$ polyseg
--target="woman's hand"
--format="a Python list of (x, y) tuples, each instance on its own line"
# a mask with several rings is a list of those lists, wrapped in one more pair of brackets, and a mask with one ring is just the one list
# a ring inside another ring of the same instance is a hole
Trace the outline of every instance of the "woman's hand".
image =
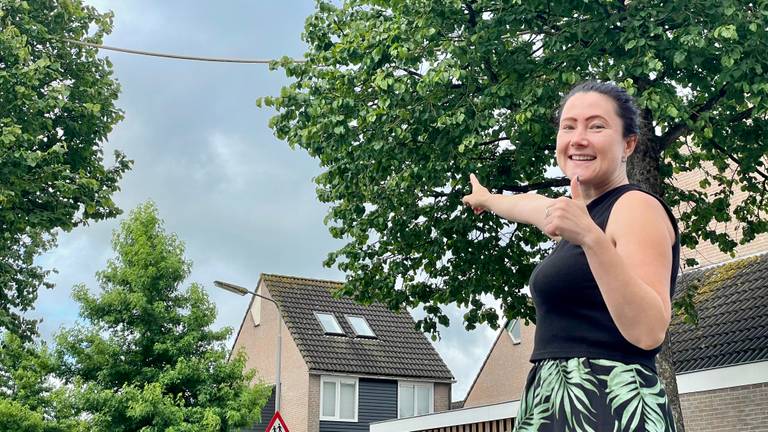
[(492, 195), (486, 187), (482, 186), (474, 174), (470, 174), (470, 181), (472, 189), (471, 194), (463, 197), (462, 201), (465, 205), (470, 206), (476, 215), (478, 215), (488, 209), (488, 200)]
[(554, 200), (553, 204), (547, 207), (545, 211), (545, 223), (544, 232), (553, 239), (559, 237), (568, 241), (573, 244), (582, 245), (601, 229), (594, 222), (590, 216), (585, 202), (583, 198), (578, 177), (571, 179), (571, 198), (562, 197)]

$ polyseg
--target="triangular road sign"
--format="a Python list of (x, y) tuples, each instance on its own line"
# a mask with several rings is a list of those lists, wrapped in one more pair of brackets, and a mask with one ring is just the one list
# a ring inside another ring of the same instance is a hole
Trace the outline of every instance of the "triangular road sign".
[(277, 411), (272, 418), (270, 422), (265, 431), (266, 432), (289, 432), (288, 428), (285, 422), (280, 415), (279, 411)]

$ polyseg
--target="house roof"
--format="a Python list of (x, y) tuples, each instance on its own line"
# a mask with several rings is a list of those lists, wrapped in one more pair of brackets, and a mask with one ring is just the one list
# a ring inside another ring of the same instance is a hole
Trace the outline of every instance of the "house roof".
[[(341, 287), (343, 283), (269, 274), (262, 274), (262, 280), (272, 297), (280, 306), (285, 323), (290, 332), (311, 372), (332, 372), (353, 374), (448, 381), (455, 378), (424, 334), (414, 329), (414, 321), (409, 313), (394, 313), (378, 302), (365, 307), (348, 298), (334, 298), (333, 291)], [(313, 312), (332, 312), (347, 336), (326, 335)], [(354, 332), (345, 318), (345, 314), (365, 317), (377, 338), (355, 338)]]
[(768, 360), (768, 253), (727, 262), (723, 264), (685, 272), (678, 280), (676, 298), (683, 295), (689, 287), (698, 289), (694, 299), (699, 318), (699, 325), (687, 324), (676, 316), (670, 328), (673, 357), (676, 373), (682, 373), (746, 363)]

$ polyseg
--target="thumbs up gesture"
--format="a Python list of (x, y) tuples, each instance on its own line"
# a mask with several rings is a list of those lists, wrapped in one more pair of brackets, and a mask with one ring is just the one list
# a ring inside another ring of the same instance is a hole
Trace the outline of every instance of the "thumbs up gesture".
[(463, 197), (462, 201), (465, 205), (470, 206), (476, 215), (478, 215), (488, 209), (488, 201), (492, 195), (487, 188), (482, 185), (474, 174), (470, 174), (470, 182), (472, 189), (471, 194)]
[(580, 181), (578, 177), (571, 178), (571, 198), (563, 197), (556, 199), (546, 210), (544, 232), (551, 237), (555, 238), (560, 237), (574, 244), (582, 245), (587, 238), (600, 228), (594, 222), (588, 212), (587, 205), (582, 193)]

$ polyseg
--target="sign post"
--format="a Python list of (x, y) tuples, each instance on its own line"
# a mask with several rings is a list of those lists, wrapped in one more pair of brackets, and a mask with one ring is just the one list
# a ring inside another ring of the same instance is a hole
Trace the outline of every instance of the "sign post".
[(285, 422), (280, 415), (279, 411), (276, 411), (265, 431), (266, 432), (290, 432)]

